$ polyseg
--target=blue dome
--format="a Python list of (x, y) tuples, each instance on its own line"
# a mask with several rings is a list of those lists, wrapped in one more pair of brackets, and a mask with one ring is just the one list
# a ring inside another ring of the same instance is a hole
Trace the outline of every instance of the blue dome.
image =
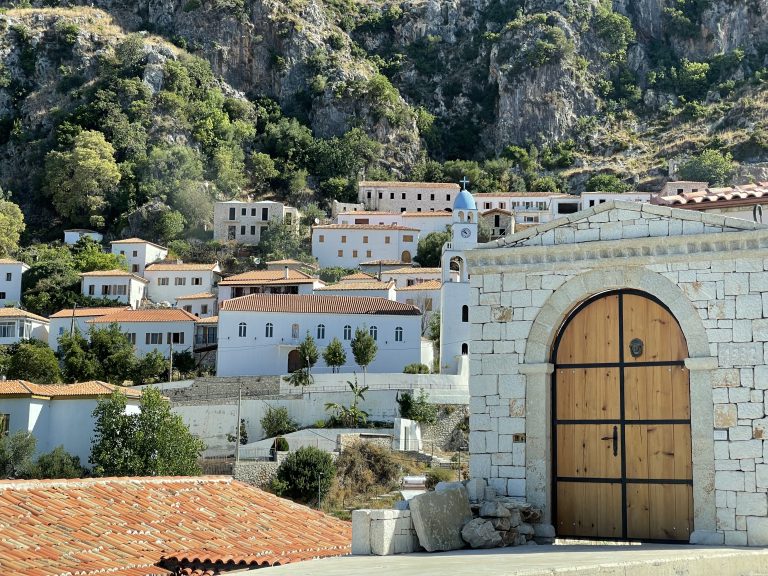
[(459, 192), (457, 196), (453, 206), (453, 210), (475, 210), (477, 209), (475, 200), (472, 194), (468, 190), (464, 189)]

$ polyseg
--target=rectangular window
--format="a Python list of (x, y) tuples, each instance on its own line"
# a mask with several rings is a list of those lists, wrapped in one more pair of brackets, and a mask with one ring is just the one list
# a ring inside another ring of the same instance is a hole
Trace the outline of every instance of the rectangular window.
[(385, 236), (385, 244), (390, 244), (390, 236)]
[(6, 281), (12, 281), (12, 274), (13, 273), (10, 272), (6, 273)]
[(485, 204), (485, 208), (488, 209), (492, 208), (491, 207), (491, 203), (490, 202), (486, 202)]
[(136, 344), (136, 333), (126, 333), (126, 336), (131, 344), (135, 346)]
[(0, 338), (15, 338), (16, 334), (16, 322), (0, 322)]
[(242, 208), (241, 211), (241, 216), (246, 216), (247, 212), (247, 210), (246, 208)]
[(358, 256), (358, 252), (357, 250), (353, 250), (352, 254), (353, 258), (357, 258)]
[(337, 255), (339, 257), (343, 257), (343, 250), (338, 250)]
[(344, 244), (346, 243), (347, 239), (348, 238), (344, 235), (342, 235), (341, 238), (341, 243)]
[(133, 250), (132, 253), (133, 258), (138, 257), (138, 254), (137, 250)]
[(105, 296), (110, 295), (111, 295), (112, 291), (112, 286), (110, 285), (103, 285), (101, 290), (101, 294)]
[(169, 278), (165, 277), (161, 277), (157, 279), (157, 284), (161, 286), (167, 286), (169, 283)]
[(367, 199), (371, 199), (371, 193), (369, 190), (367, 193)]
[(184, 277), (176, 277), (175, 280), (175, 285), (178, 286), (185, 286), (186, 284), (186, 278)]
[(393, 200), (394, 198), (394, 193), (390, 193), (390, 199)]
[(413, 235), (404, 235), (403, 238), (403, 242), (413, 242)]
[(268, 227), (266, 226), (261, 226), (260, 229), (260, 237), (264, 235), (266, 232)]
[(184, 305), (183, 308), (183, 310), (188, 311), (186, 312), (192, 313), (192, 306), (190, 305)]
[(139, 271), (139, 267), (138, 264), (133, 264), (132, 267), (132, 271), (133, 273), (137, 273)]
[(95, 295), (95, 286), (93, 285), (89, 285), (88, 288), (88, 295), (92, 296)]
[(264, 221), (268, 220), (269, 218), (269, 208), (262, 208), (261, 213), (261, 220)]
[(2, 300), (6, 299), (6, 292), (0, 292), (0, 300)]
[(368, 243), (368, 236), (363, 236), (363, 243)]
[(435, 196), (434, 194), (430, 194), (430, 200), (433, 201), (435, 200)]
[(115, 287), (117, 296), (118, 295), (126, 295), (127, 293), (127, 286), (125, 285), (116, 285)]
[(406, 208), (405, 207), (401, 207), (401, 213), (406, 211)]
[(501, 202), (499, 205), (500, 210), (501, 209), (505, 209), (506, 205), (506, 203), (505, 202)]
[(422, 194), (417, 194), (417, 200), (421, 200), (422, 198)]
[(235, 220), (236, 218), (236, 210), (234, 207), (230, 207), (229, 210), (229, 220)]
[(319, 240), (318, 238), (319, 243), (324, 243), (324, 235), (319, 235)]
[(145, 333), (145, 344), (152, 345), (162, 345), (163, 342), (162, 333)]
[(235, 240), (236, 236), (236, 226), (229, 226), (228, 229), (228, 240)]
[(251, 216), (254, 217), (256, 216), (257, 212), (256, 208), (252, 208), (251, 211)]
[(240, 235), (243, 236), (246, 234), (246, 227), (245, 225), (241, 225), (240, 230)]
[(256, 233), (256, 226), (253, 226), (253, 224), (250, 228), (250, 235), (254, 236)]
[(448, 194), (446, 196), (446, 201), (450, 201), (451, 200), (451, 196), (452, 195)]
[(191, 280), (191, 284), (194, 285), (198, 286), (202, 285), (202, 277), (193, 277)]
[(208, 305), (206, 304), (202, 304), (201, 307), (201, 314), (207, 314), (208, 312)]
[(378, 194), (378, 199), (382, 200), (381, 199), (383, 198), (383, 194), (384, 193), (380, 192)]
[(167, 332), (167, 343), (180, 344), (184, 344), (184, 332)]
[(372, 253), (369, 249), (367, 252), (366, 250), (366, 256), (367, 258), (371, 258), (372, 257)]
[(402, 193), (401, 198), (403, 200), (407, 199), (406, 198), (406, 193)]

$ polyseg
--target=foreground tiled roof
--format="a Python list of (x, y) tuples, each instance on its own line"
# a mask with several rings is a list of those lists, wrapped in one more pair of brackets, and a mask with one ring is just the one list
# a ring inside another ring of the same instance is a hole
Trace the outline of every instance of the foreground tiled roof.
[(314, 283), (317, 279), (299, 270), (288, 268), (288, 278), (285, 277), (285, 270), (256, 270), (230, 276), (219, 282), (219, 286), (237, 285), (272, 284), (282, 284), (289, 283), (293, 284), (302, 283)]
[(168, 271), (214, 271), (219, 267), (218, 263), (205, 264), (195, 263), (172, 263), (160, 262), (147, 265), (145, 271), (149, 272)]
[(402, 287), (397, 289), (398, 292), (409, 291), (425, 291), (440, 290), (443, 283), (439, 280), (430, 280), (423, 282), (419, 283), (409, 286)]
[(64, 309), (60, 310), (49, 316), (49, 318), (71, 318), (72, 316), (77, 317), (91, 317), (102, 316), (114, 313), (121, 310), (131, 309), (127, 307), (93, 307), (89, 308), (85, 307), (86, 308)]
[(669, 206), (689, 207), (693, 205), (701, 206), (715, 204), (759, 204), (768, 202), (768, 182), (761, 182), (756, 184), (749, 184), (732, 187), (708, 188), (699, 191), (666, 196), (655, 196), (651, 197), (651, 203)]
[[(0, 381), (0, 396), (33, 396), (51, 398), (80, 397), (98, 397), (112, 394), (117, 388), (127, 397), (132, 398), (140, 398), (142, 394), (141, 390), (123, 387), (99, 381), (92, 381), (70, 384), (37, 384), (21, 380)], [(0, 553), (0, 567), (2, 567), (2, 557)]]
[(402, 188), (435, 188), (444, 189), (449, 188), (459, 190), (460, 188), (458, 184), (452, 183), (417, 182), (376, 181), (363, 181), (359, 182), (359, 187)]
[(204, 318), (199, 318), (196, 323), (199, 324), (217, 324), (218, 322), (218, 316), (216, 315), (217, 316), (212, 316)]
[(133, 273), (124, 270), (116, 269), (111, 270), (100, 270), (81, 273), (80, 276), (85, 277), (128, 277), (144, 283), (149, 283), (149, 281), (142, 277)]
[(315, 292), (324, 291), (344, 291), (367, 290), (388, 290), (394, 286), (394, 282), (381, 282), (374, 280), (369, 282), (360, 281), (348, 282), (340, 282), (336, 284), (330, 285), (315, 289)]
[(390, 270), (385, 272), (387, 274), (404, 274), (408, 275), (431, 274), (441, 274), (441, 268), (433, 268), (415, 267), (405, 267), (397, 269)]
[(351, 274), (346, 275), (340, 278), (340, 281), (344, 282), (357, 281), (369, 281), (377, 279), (375, 276), (362, 272), (356, 272)]
[(191, 321), (195, 322), (199, 319), (192, 314), (182, 309), (176, 308), (163, 308), (159, 309), (143, 309), (135, 310), (129, 309), (120, 311), (110, 315), (98, 317), (88, 321), (88, 323), (115, 323), (138, 322), (178, 322)]
[(452, 212), (446, 211), (426, 211), (422, 212), (402, 212), (401, 215), (406, 218), (423, 217), (452, 217)]
[(392, 230), (399, 231), (419, 231), (419, 228), (397, 225), (375, 224), (328, 224), (324, 225), (316, 225), (311, 228), (314, 230), (363, 230), (386, 231)]
[(244, 311), (267, 312), (348, 314), (420, 315), (420, 311), (416, 307), (377, 297), (336, 296), (326, 295), (291, 295), (269, 294), (252, 294), (223, 302), (220, 311)]
[(48, 323), (49, 321), (48, 319), (37, 315), (27, 311), (16, 308), (8, 307), (0, 308), (0, 318), (27, 318), (36, 320), (41, 322)]
[(315, 558), (344, 555), (350, 553), (351, 529), (349, 524), (316, 511), (280, 498), (229, 478), (208, 476), (193, 478), (118, 478), (0, 482), (0, 563), (3, 575), (50, 576), (107, 574), (124, 576), (217, 573), (283, 564)]
[(216, 298), (216, 295), (210, 292), (202, 292), (193, 294), (184, 295), (176, 297), (176, 300), (186, 300), (203, 299), (207, 299)]
[(112, 241), (111, 244), (149, 244), (155, 246), (164, 250), (167, 250), (167, 248), (158, 244), (135, 237), (130, 238)]

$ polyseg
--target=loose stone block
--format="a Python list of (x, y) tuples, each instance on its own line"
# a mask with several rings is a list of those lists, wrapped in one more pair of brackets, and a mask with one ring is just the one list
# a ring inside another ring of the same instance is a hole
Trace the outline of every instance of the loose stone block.
[(461, 531), (461, 538), (473, 548), (493, 548), (501, 546), (503, 543), (501, 535), (495, 529), (491, 521), (480, 518), (475, 518), (464, 525)]
[(354, 510), (352, 513), (352, 555), (371, 555), (370, 530), (370, 510)]
[(430, 552), (460, 549), (464, 547), (464, 541), (461, 536), (462, 527), (472, 519), (467, 492), (463, 487), (442, 492), (429, 492), (413, 497), (410, 502), (411, 517), (421, 546)]

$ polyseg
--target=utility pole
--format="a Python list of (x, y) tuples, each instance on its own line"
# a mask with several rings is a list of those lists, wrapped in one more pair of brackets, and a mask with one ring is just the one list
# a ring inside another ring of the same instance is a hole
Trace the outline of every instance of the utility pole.
[(238, 388), (239, 386), (238, 395), (237, 413), (236, 420), (236, 431), (235, 462), (238, 463), (239, 461), (240, 445), (240, 437), (241, 411), (242, 389), (242, 383), (238, 381)]
[(173, 333), (169, 333), (169, 373), (168, 378), (169, 382), (172, 382), (173, 376)]
[(317, 507), (319, 511), (321, 508), (321, 480), (323, 477), (323, 472), (319, 470), (318, 475), (318, 505)]
[(72, 312), (70, 330), (70, 337), (72, 337), (74, 333), (75, 323), (75, 318), (77, 306), (77, 303), (74, 303)]

